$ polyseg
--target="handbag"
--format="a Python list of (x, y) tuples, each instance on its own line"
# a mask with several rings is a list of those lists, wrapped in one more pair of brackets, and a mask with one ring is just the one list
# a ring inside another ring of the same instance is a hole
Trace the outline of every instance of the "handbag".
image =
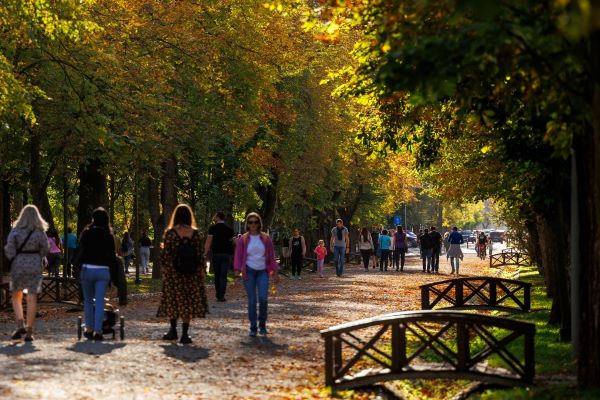
[(22, 251), (24, 247), (27, 243), (33, 232), (33, 230), (31, 230), (27, 236), (25, 240), (20, 246), (17, 250), (17, 251), (14, 257), (8, 260), (8, 269), (9, 273), (11, 271), (11, 267), (13, 262), (16, 258)]

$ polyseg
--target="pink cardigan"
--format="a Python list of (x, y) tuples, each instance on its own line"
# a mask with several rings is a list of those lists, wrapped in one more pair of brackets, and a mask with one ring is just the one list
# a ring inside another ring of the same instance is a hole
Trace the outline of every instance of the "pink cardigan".
[[(248, 233), (245, 233), (238, 241), (236, 245), (234, 259), (234, 271), (241, 272), (244, 279), (247, 279), (246, 270), (247, 249), (250, 241)], [(271, 276), (278, 271), (278, 266), (275, 259), (274, 247), (271, 239), (266, 233), (261, 233), (260, 238), (265, 246), (266, 268), (270, 276)]]

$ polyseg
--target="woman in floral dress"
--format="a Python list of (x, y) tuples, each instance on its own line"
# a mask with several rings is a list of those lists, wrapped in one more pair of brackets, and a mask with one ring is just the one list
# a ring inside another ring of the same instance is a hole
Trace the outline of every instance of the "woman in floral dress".
[[(161, 269), (163, 280), (163, 290), (157, 314), (158, 317), (167, 317), (170, 322), (170, 330), (163, 336), (163, 340), (178, 340), (177, 325), (178, 318), (182, 320), (182, 334), (180, 339), (181, 343), (187, 344), (193, 342), (188, 333), (189, 326), (192, 318), (204, 318), (207, 311), (207, 301), (205, 287), (205, 269), (202, 254), (203, 250), (200, 236), (197, 230), (193, 213), (188, 205), (181, 204), (176, 207), (171, 217), (170, 223), (164, 234), (161, 256)], [(195, 261), (196, 265), (195, 271), (191, 274), (178, 271), (177, 266), (179, 250), (183, 248), (189, 249), (191, 245), (195, 250), (196, 256)]]

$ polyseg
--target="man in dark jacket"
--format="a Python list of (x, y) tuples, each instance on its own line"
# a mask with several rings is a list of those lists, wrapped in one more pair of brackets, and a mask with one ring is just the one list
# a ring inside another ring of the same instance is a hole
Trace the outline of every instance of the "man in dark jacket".
[(432, 268), (432, 252), (434, 244), (432, 237), (431, 237), (428, 229), (425, 229), (423, 234), (420, 238), (421, 249), (423, 261), (423, 272), (431, 272)]
[(432, 272), (438, 273), (439, 269), (439, 260), (441, 249), (442, 241), (442, 237), (440, 233), (436, 229), (433, 225), (429, 234), (429, 235), (432, 240)]

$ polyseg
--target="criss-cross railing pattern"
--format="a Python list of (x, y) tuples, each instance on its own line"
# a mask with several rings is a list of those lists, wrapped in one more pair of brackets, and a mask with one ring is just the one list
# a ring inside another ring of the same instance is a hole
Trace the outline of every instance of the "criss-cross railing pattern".
[(421, 309), (494, 309), (504, 311), (522, 311), (526, 312), (530, 310), (530, 296), (531, 284), (526, 282), (495, 277), (465, 277), (435, 282), (421, 286)]
[(493, 254), (489, 256), (490, 263), (490, 267), (498, 267), (508, 265), (521, 266), (525, 266), (530, 265), (531, 261), (527, 253), (516, 250), (512, 248), (508, 248), (501, 251), (501, 253)]
[(80, 283), (76, 278), (54, 277), (44, 276), (42, 282), (42, 291), (38, 298), (38, 302), (57, 303), (65, 302), (82, 304)]
[[(448, 311), (415, 311), (389, 314), (336, 326), (320, 332), (325, 341), (325, 382), (335, 390), (354, 388), (388, 380), (443, 378), (476, 380), (500, 385), (531, 384), (534, 377), (534, 342), (535, 328), (533, 324), (503, 318)], [(499, 367), (489, 367), (489, 360), (494, 357)]]

